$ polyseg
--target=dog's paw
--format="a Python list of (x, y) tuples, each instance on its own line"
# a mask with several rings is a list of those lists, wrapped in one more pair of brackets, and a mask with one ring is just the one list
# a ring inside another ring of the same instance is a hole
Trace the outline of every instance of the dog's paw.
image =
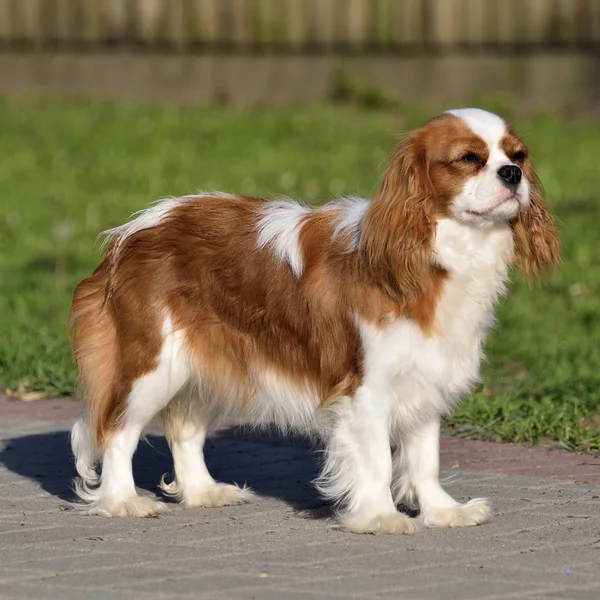
[(216, 483), (205, 488), (194, 494), (184, 494), (184, 505), (189, 508), (200, 507), (221, 507), (241, 504), (250, 501), (254, 495), (248, 488), (241, 488), (235, 485)]
[(473, 526), (487, 522), (491, 516), (491, 507), (489, 503), (486, 499), (478, 498), (470, 501), (464, 504), (458, 504), (454, 506), (428, 510), (420, 518), (426, 527), (435, 527), (440, 528)]
[(418, 525), (417, 521), (400, 512), (386, 514), (368, 517), (358, 516), (342, 519), (340, 523), (340, 530), (354, 533), (383, 534), (404, 534), (409, 535), (414, 533), (418, 530)]
[(155, 515), (166, 512), (168, 508), (165, 504), (152, 498), (139, 496), (133, 496), (122, 500), (102, 499), (89, 505), (75, 505), (75, 509), (79, 512), (107, 517), (146, 517)]

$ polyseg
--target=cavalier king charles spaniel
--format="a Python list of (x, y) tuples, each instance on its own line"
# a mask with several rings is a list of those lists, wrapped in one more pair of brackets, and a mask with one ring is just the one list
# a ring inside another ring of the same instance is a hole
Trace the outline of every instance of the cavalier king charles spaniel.
[[(136, 494), (131, 459), (145, 426), (160, 412), (174, 460), (174, 479), (159, 486), (187, 507), (227, 506), (251, 500), (250, 489), (215, 482), (204, 463), (203, 446), (209, 429), (232, 422), (317, 434), (325, 445), (323, 467), (316, 484), (323, 496), (335, 503), (341, 529), (361, 533), (411, 533), (419, 527), (475, 526), (490, 518), (490, 505), (481, 497), (459, 504), (439, 483), (439, 421), (478, 380), (484, 340), (493, 322), (494, 303), (504, 292), (511, 264), (527, 274), (537, 274), (558, 262), (559, 250), (553, 219), (545, 207), (526, 144), (503, 119), (482, 109), (451, 110), (431, 119), (396, 147), (375, 198), (346, 197), (312, 209), (296, 202), (211, 193), (168, 199), (147, 209), (127, 224), (108, 231), (108, 249), (98, 269), (76, 287), (69, 319), (84, 408), (71, 433), (78, 477), (74, 486), (86, 512), (108, 516), (147, 516), (166, 509), (162, 502)], [(400, 503), (420, 508), (414, 519), (396, 509)]]

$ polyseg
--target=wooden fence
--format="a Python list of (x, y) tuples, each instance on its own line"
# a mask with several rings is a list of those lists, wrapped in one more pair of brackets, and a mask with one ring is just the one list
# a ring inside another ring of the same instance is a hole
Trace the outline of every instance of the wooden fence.
[(175, 52), (201, 50), (259, 51), (280, 50), (303, 52), (349, 51), (417, 52), (480, 48), (504, 49), (543, 48), (596, 49), (600, 47), (600, 0), (0, 0), (0, 46), (7, 48), (66, 49), (113, 47), (126, 48), (144, 48)]

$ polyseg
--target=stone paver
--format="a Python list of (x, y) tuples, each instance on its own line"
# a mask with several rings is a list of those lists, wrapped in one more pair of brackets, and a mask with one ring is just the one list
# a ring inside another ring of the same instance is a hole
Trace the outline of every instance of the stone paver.
[[(600, 598), (600, 485), (454, 468), (443, 469), (447, 489), (461, 501), (475, 495), (488, 495), (494, 503), (494, 521), (476, 528), (422, 532), (413, 536), (359, 536), (336, 531), (328, 509), (309, 485), (317, 470), (318, 454), (307, 449), (304, 444), (260, 443), (260, 438), (214, 438), (207, 444), (207, 460), (214, 475), (224, 481), (248, 482), (260, 496), (252, 503), (236, 508), (183, 510), (176, 506), (160, 519), (110, 519), (82, 516), (67, 509), (73, 472), (66, 423), (9, 415), (0, 407), (0, 598), (136, 598), (285, 599), (332, 598), (474, 599), (543, 598), (580, 600)], [(136, 455), (135, 466), (138, 484), (143, 493), (154, 493), (161, 474), (171, 469), (171, 459), (163, 438), (151, 433)], [(463, 444), (457, 464), (473, 466), (473, 453), (481, 458), (481, 451), (468, 452)], [(480, 464), (493, 463), (493, 454)]]

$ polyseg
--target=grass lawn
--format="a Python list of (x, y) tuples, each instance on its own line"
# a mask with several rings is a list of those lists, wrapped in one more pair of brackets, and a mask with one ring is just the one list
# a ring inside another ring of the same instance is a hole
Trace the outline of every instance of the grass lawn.
[[(317, 202), (340, 194), (373, 195), (390, 149), (399, 135), (432, 115), (419, 110), (369, 111), (353, 107), (324, 105), (282, 110), (229, 111), (225, 109), (152, 107), (130, 104), (0, 99), (0, 349), (0, 388), (20, 386), (52, 395), (72, 394), (75, 378), (64, 328), (73, 286), (92, 271), (99, 259), (97, 232), (124, 222), (130, 214), (160, 197), (210, 189), (272, 196), (286, 194)], [(598, 224), (600, 220), (600, 122), (547, 115), (512, 117), (513, 123), (530, 144), (549, 204), (561, 220), (563, 263), (543, 287), (531, 287), (515, 274), (509, 297), (500, 304), (498, 325), (488, 342), (483, 384), (463, 403), (447, 426), (460, 433), (512, 441), (556, 441), (569, 449), (600, 449), (600, 239)]]

